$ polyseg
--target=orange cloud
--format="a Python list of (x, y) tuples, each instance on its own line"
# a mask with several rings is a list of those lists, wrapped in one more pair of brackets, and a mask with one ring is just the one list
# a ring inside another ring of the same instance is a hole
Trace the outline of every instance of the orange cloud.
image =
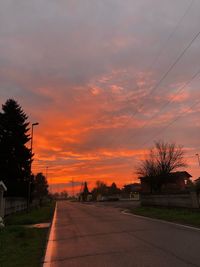
[(173, 93), (175, 94), (170, 94), (169, 96), (169, 100), (173, 100), (173, 102), (181, 103), (182, 102), (186, 101), (190, 96), (189, 92), (183, 91), (185, 92), (181, 92), (180, 94)]

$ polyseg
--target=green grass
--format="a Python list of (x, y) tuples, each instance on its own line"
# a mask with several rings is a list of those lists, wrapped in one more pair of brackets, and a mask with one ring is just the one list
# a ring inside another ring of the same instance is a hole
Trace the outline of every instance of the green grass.
[(41, 266), (41, 260), (45, 252), (46, 240), (48, 229), (25, 228), (20, 226), (9, 226), (0, 231), (0, 248), (1, 246), (0, 255), (0, 266), (3, 267), (37, 267)]
[(148, 217), (165, 220), (167, 221), (180, 223), (193, 226), (200, 227), (200, 211), (196, 210), (170, 208), (150, 207), (136, 207), (138, 208), (131, 209), (131, 212), (135, 214)]
[(41, 262), (45, 252), (46, 242), (47, 240), (48, 228), (39, 229), (37, 228), (28, 228), (23, 226), (23, 224), (32, 224), (45, 222), (49, 222), (51, 221), (54, 209), (54, 202), (46, 206), (36, 209), (31, 210), (29, 213), (20, 213), (10, 216), (6, 220), (6, 227), (0, 230), (0, 267), (37, 267), (41, 266)]
[(12, 215), (8, 216), (5, 220), (6, 225), (24, 225), (42, 223), (47, 222), (51, 221), (51, 220), (53, 213), (54, 207), (53, 209), (54, 203), (48, 203), (43, 206), (39, 208), (32, 209), (30, 212), (26, 212), (19, 213)]

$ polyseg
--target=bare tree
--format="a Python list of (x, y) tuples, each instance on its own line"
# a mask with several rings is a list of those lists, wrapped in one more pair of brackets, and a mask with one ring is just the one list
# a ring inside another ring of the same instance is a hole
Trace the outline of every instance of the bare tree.
[(147, 158), (140, 163), (137, 168), (137, 174), (140, 176), (149, 178), (150, 183), (155, 185), (159, 188), (164, 180), (171, 172), (176, 170), (182, 167), (186, 167), (187, 165), (184, 159), (184, 153), (183, 148), (182, 146), (178, 146), (174, 143), (167, 143), (163, 141), (158, 141), (156, 142), (155, 143), (155, 147), (149, 151)]
[(183, 148), (182, 146), (178, 146), (174, 143), (171, 144), (162, 142), (156, 142), (155, 145), (156, 146), (155, 153), (156, 151), (155, 157), (157, 162), (158, 170), (160, 174), (168, 174), (174, 170), (178, 169), (182, 167), (186, 167), (187, 165), (184, 159), (184, 153)]
[(149, 154), (146, 159), (141, 161), (139, 165), (137, 167), (137, 173), (139, 176), (146, 177), (150, 177), (157, 176), (158, 172), (156, 165), (155, 159), (154, 158), (154, 154), (153, 150), (150, 150)]

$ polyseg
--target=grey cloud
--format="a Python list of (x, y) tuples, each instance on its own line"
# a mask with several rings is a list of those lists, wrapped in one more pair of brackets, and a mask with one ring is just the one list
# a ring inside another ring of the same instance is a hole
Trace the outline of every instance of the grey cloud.
[[(63, 141), (62, 147), (63, 151), (67, 150), (84, 153), (98, 151), (102, 149), (135, 148), (135, 145), (141, 146), (144, 141), (154, 136), (156, 132), (163, 129), (168, 122), (155, 125), (154, 121), (142, 130), (134, 127), (134, 120), (144, 121), (149, 119), (149, 114), (158, 113), (159, 117), (170, 112), (174, 118), (181, 111), (199, 97), (198, 81), (194, 81), (187, 89), (190, 98), (180, 103), (175, 102), (162, 113), (158, 112), (166, 102), (170, 94), (177, 91), (177, 84), (186, 81), (200, 68), (199, 57), (200, 38), (195, 42), (187, 53), (169, 74), (153, 94), (148, 94), (199, 30), (199, 19), (200, 1), (195, 1), (169, 41), (168, 36), (173, 32), (178, 22), (190, 4), (190, 0), (172, 0), (168, 1), (152, 0), (66, 0), (48, 1), (2, 0), (0, 4), (0, 98), (2, 102), (9, 97), (14, 97), (31, 112), (45, 120), (48, 113), (61, 112), (66, 119), (77, 118), (84, 113), (95, 114), (96, 118), (91, 117), (92, 121), (83, 122), (83, 127), (88, 127), (88, 131), (80, 131), (79, 135), (82, 139), (78, 142), (70, 143)], [(175, 128), (165, 130), (161, 135), (165, 139), (175, 138), (188, 146), (197, 144), (189, 136), (196, 137), (197, 128), (189, 123), (198, 115), (194, 114), (182, 120)], [(92, 86), (101, 88), (101, 92), (95, 96), (90, 93)], [(122, 123), (119, 127), (113, 128), (113, 124), (118, 118), (122, 118)], [(117, 93), (112, 91), (112, 85), (122, 87), (122, 91)], [(110, 125), (110, 127), (95, 129), (97, 123)], [(52, 140), (58, 143), (60, 136), (51, 136)], [(75, 164), (79, 159), (73, 159), (67, 164)], [(133, 117), (126, 123), (128, 115)], [(110, 75), (106, 81), (99, 81)], [(57, 158), (62, 161), (58, 151)], [(49, 138), (45, 132), (43, 138)], [(44, 93), (40, 88), (46, 88)], [(136, 85), (143, 81), (143, 85)], [(52, 151), (41, 152), (47, 154)], [(143, 72), (143, 77), (138, 76)], [(187, 125), (191, 126), (189, 131)]]

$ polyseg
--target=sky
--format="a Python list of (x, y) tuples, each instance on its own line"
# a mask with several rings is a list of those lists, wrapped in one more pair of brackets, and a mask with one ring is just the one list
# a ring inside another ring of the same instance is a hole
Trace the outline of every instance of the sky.
[(35, 154), (32, 171), (46, 173), (52, 190), (71, 190), (72, 180), (77, 193), (82, 182), (87, 181), (90, 189), (98, 179), (109, 183), (115, 181), (120, 187), (127, 183), (138, 181), (135, 168), (157, 139), (183, 145), (188, 166), (186, 170), (196, 179), (199, 175), (199, 168), (196, 154), (200, 152), (200, 142), (199, 135), (200, 123), (199, 119), (200, 105), (200, 38), (199, 34), (200, 16), (200, 0), (172, 0), (166, 1), (152, 0), (31, 0), (0, 0), (0, 104), (4, 104), (8, 98), (16, 99), (29, 117), (30, 123), (40, 122), (34, 129), (33, 149)]

